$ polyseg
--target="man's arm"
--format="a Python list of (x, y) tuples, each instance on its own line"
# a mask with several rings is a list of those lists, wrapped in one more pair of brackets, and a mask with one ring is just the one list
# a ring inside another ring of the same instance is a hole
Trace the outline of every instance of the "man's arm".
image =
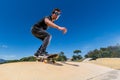
[(60, 26), (59, 26), (55, 24), (47, 18), (45, 18), (45, 22), (47, 25), (52, 27), (55, 28), (59, 29)]
[(45, 22), (48, 26), (52, 26), (50, 27), (56, 28), (63, 31), (63, 33), (66, 33), (67, 31), (67, 29), (63, 27), (61, 27), (55, 24), (47, 18), (45, 18)]

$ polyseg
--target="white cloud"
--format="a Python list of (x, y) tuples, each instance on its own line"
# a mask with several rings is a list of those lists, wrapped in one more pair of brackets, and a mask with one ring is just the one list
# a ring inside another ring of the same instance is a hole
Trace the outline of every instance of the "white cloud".
[(0, 45), (0, 48), (8, 48), (8, 46), (3, 44), (4, 45)]
[(8, 48), (8, 46), (2, 43), (0, 43), (0, 48)]
[(0, 59), (4, 59), (9, 60), (17, 59), (17, 56), (15, 55), (0, 55)]

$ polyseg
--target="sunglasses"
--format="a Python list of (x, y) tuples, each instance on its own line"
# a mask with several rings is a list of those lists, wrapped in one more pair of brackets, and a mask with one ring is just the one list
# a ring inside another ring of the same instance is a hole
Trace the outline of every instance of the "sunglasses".
[(52, 13), (58, 16), (60, 15), (60, 12), (54, 12)]

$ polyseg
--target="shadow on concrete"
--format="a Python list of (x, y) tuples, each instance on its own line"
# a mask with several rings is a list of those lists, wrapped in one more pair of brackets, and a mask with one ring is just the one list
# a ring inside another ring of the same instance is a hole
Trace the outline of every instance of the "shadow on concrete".
[(75, 64), (73, 64), (65, 62), (60, 62), (67, 65), (76, 66), (74, 67), (79, 67), (79, 65)]

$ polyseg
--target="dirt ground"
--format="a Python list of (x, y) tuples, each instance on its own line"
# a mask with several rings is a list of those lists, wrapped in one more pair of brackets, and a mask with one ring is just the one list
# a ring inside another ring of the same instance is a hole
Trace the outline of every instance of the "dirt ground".
[(98, 58), (100, 59), (90, 61), (88, 62), (100, 65), (109, 67), (115, 69), (120, 70), (120, 58)]
[[(64, 62), (66, 63), (57, 62), (57, 64), (53, 65), (55, 64), (47, 64), (40, 62), (15, 62), (17, 63), (13, 63), (1, 64), (0, 67), (0, 80), (94, 80), (95, 77), (100, 75), (103, 74), (107, 74), (109, 72), (114, 70), (112, 69), (111, 68), (98, 65), (90, 63), (76, 62)], [(114, 76), (117, 78), (119, 75), (119, 74)], [(99, 80), (101, 79), (96, 79)]]

